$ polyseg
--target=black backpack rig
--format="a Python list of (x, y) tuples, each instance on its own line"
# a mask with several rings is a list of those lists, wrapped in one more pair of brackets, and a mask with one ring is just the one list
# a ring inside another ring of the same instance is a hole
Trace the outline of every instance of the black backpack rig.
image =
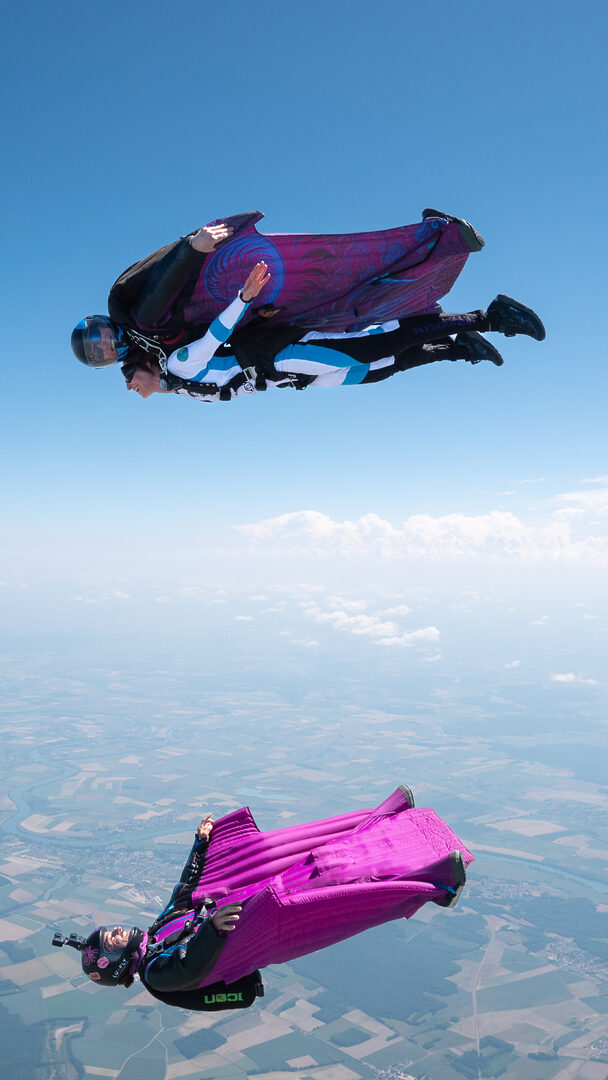
[[(153, 988), (140, 976), (141, 983), (152, 996), (169, 1005), (193, 1011), (220, 1011), (250, 1008), (258, 998), (264, 996), (264, 986), (260, 970), (255, 971), (232, 983), (218, 982), (184, 991), (159, 991)], [(156, 948), (160, 950), (177, 944), (183, 939), (191, 936), (198, 921), (196, 917), (186, 919), (181, 929), (163, 938), (162, 942), (152, 944), (147, 956)], [(149, 929), (149, 941), (168, 922), (189, 913), (189, 909), (173, 910), (156, 920)], [(204, 906), (209, 909), (216, 907), (214, 901), (205, 901)]]

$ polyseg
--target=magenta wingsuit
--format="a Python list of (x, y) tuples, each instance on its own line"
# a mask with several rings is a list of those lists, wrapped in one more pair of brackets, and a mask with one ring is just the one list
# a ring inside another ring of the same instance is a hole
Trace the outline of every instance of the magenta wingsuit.
[[(446, 899), (446, 886), (452, 886), (449, 852), (459, 849), (467, 866), (474, 857), (432, 809), (410, 809), (405, 795), (399, 788), (377, 808), (356, 811), (325, 820), (260, 833), (248, 808), (240, 809), (216, 821), (206, 853), (202, 878), (191, 894), (194, 909), (207, 897), (243, 906), (237, 929), (228, 933), (226, 943), (211, 971), (197, 985), (204, 986), (221, 981), (232, 983), (256, 969), (292, 960), (391, 920), (410, 917), (427, 901)], [(179, 917), (166, 924), (156, 936), (157, 942), (177, 930), (184, 919)]]
[(191, 249), (186, 237), (155, 252), (124, 271), (112, 287), (107, 303), (111, 318), (121, 326), (135, 329), (174, 347), (200, 337), (202, 330), (233, 300), (256, 261), (265, 260), (271, 278), (242, 320), (242, 326), (254, 318), (258, 309), (271, 308), (274, 312), (272, 324), (292, 324), (325, 331), (355, 331), (375, 322), (381, 322), (434, 310), (435, 303), (451, 289), (471, 253), (458, 222), (441, 216), (430, 217), (420, 223), (364, 233), (338, 234), (259, 234), (255, 225), (264, 217), (260, 211), (219, 218), (209, 224), (228, 224), (235, 234), (205, 256)]

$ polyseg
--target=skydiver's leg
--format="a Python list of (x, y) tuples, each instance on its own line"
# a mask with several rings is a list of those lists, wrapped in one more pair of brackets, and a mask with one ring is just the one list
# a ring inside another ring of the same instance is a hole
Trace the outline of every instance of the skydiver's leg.
[(440, 312), (396, 320), (355, 333), (331, 334), (312, 332), (302, 338), (300, 343), (345, 353), (361, 364), (369, 364), (389, 356), (395, 356), (411, 346), (416, 346), (444, 339), (452, 333), (490, 330), (490, 319), (486, 312), (480, 310), (464, 314), (448, 314)]
[(379, 333), (374, 335), (374, 354), (377, 358), (368, 363), (361, 362), (358, 355), (354, 356), (359, 338), (343, 336), (341, 349), (324, 347), (328, 342), (319, 340), (299, 342), (280, 351), (275, 358), (274, 366), (277, 373), (306, 375), (311, 381), (311, 385), (327, 387), (341, 385), (350, 385), (382, 381), (399, 372), (444, 360), (455, 361), (461, 359), (474, 363), (487, 359), (499, 367), (503, 362), (499, 352), (479, 334), (474, 332), (466, 332), (458, 335), (455, 341), (446, 336), (439, 342), (411, 345), (402, 349), (395, 355), (386, 355), (386, 343), (391, 334)]
[(384, 380), (399, 372), (406, 371), (416, 367), (445, 360), (450, 361), (464, 360), (475, 365), (483, 360), (490, 361), (496, 366), (502, 366), (503, 358), (496, 348), (478, 333), (471, 332), (458, 335), (454, 341), (448, 337), (439, 342), (414, 346), (405, 349), (395, 357), (369, 364), (369, 373), (360, 381), (365, 384)]
[[(383, 380), (402, 370), (443, 359), (457, 359), (459, 355), (456, 345), (449, 337), (444, 337), (435, 355), (421, 343), (403, 348), (399, 324), (395, 322), (396, 332), (386, 332), (386, 327), (332, 336), (317, 332), (308, 333), (299, 341), (284, 348), (275, 356), (274, 367), (277, 374), (302, 375), (310, 380), (310, 385), (327, 387), (341, 385), (350, 385)], [(391, 354), (390, 345), (402, 347)]]
[(489, 331), (501, 332), (506, 336), (527, 335), (541, 341), (545, 336), (545, 330), (541, 320), (533, 310), (503, 294), (499, 294), (490, 304), (487, 311), (478, 310), (462, 314), (450, 314), (439, 310), (430, 314), (410, 317), (371, 327), (359, 332), (333, 335), (313, 331), (302, 338), (301, 342), (345, 352), (359, 363), (368, 364), (387, 356), (395, 356), (410, 346), (440, 341), (450, 334), (483, 333)]
[(459, 359), (469, 359), (466, 355), (466, 349), (448, 337), (439, 342), (412, 346), (405, 349), (395, 357), (390, 357), (370, 364), (368, 374), (360, 381), (365, 384), (382, 381), (398, 373), (429, 364), (441, 361), (455, 361)]

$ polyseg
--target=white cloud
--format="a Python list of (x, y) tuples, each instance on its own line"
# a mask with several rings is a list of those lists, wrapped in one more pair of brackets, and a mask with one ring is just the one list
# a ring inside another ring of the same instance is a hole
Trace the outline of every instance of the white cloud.
[(554, 674), (550, 674), (550, 679), (555, 682), (562, 683), (577, 683), (582, 684), (597, 685), (597, 681), (591, 678), (585, 678), (577, 676), (574, 673), (570, 672), (562, 674), (558, 673)]
[(519, 667), (521, 662), (519, 661), (521, 660), (515, 660), (505, 664), (504, 667), (506, 669), (515, 669)]
[(573, 507), (566, 507), (554, 512), (553, 516), (554, 520), (566, 522), (571, 521), (585, 513), (584, 509)]
[[(462, 559), (474, 557), (510, 558), (533, 563), (539, 562), (608, 561), (608, 535), (594, 532), (592, 523), (584, 527), (585, 513), (579, 513), (580, 507), (559, 509), (545, 524), (527, 524), (511, 512), (497, 510), (474, 516), (457, 513), (436, 517), (425, 514), (411, 516), (398, 527), (372, 513), (353, 520), (335, 521), (327, 515), (313, 510), (296, 511), (254, 523), (235, 526), (253, 546), (262, 543), (266, 550), (275, 548), (285, 554), (304, 553), (320, 556), (373, 556), (385, 559), (413, 558), (418, 559)], [(583, 508), (599, 513), (604, 499), (608, 508), (608, 487), (605, 492), (581, 492), (557, 497), (569, 501), (576, 497), (584, 504)]]
[(440, 639), (440, 632), (435, 626), (428, 627), (409, 632), (405, 632), (398, 636), (382, 637), (377, 643), (382, 646), (391, 647), (408, 647), (418, 642), (434, 642)]
[[(293, 583), (276, 585), (272, 586), (272, 591), (276, 593), (298, 599), (309, 597), (326, 591), (324, 586), (318, 583), (298, 582)], [(247, 526), (234, 526), (238, 531), (247, 528)]]
[(600, 486), (587, 490), (576, 491), (559, 494), (555, 497), (556, 501), (573, 503), (587, 513), (591, 513), (595, 515), (603, 515), (608, 514), (608, 483), (605, 477), (598, 477), (596, 481), (586, 481), (590, 483), (598, 482)]
[(550, 617), (548, 615), (544, 615), (539, 618), (531, 621), (529, 625), (540, 626), (544, 626), (550, 621)]
[(351, 615), (343, 611), (333, 611), (325, 612), (317, 606), (307, 607), (304, 614), (318, 623), (329, 623), (334, 629), (360, 635), (367, 635), (375, 637), (383, 637), (396, 636), (399, 632), (399, 627), (395, 622), (383, 621), (378, 615), (367, 615), (361, 614)]
[(385, 609), (378, 612), (379, 615), (386, 616), (390, 615), (397, 616), (405, 616), (411, 613), (411, 608), (404, 604)]
[(338, 596), (329, 596), (326, 601), (329, 606), (333, 608), (340, 608), (343, 610), (353, 612), (360, 612), (365, 610), (368, 605), (367, 601), (362, 599), (350, 601)]
[(313, 639), (303, 639), (294, 637), (291, 630), (278, 631), (278, 635), (288, 639), (288, 644), (305, 648), (314, 648), (319, 647), (319, 642)]
[(234, 616), (234, 621), (247, 622), (253, 621), (253, 616), (247, 615), (242, 615), (238, 614)]
[(96, 596), (86, 596), (78, 595), (71, 598), (73, 601), (91, 604), (104, 603), (110, 602), (114, 600), (131, 600), (130, 595), (119, 590), (112, 590), (101, 593)]
[(304, 607), (303, 615), (318, 623), (330, 625), (334, 630), (360, 635), (369, 636), (376, 639), (377, 644), (388, 647), (411, 647), (413, 644), (439, 640), (440, 631), (434, 626), (408, 631), (401, 631), (397, 623), (391, 620), (385, 620), (379, 615), (360, 614), (352, 615), (345, 611), (325, 611), (317, 605)]

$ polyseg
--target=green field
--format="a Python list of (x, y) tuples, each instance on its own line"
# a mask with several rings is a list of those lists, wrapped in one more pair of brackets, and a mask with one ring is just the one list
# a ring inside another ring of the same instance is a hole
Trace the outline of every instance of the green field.
[(488, 1012), (529, 1009), (541, 1004), (554, 1004), (568, 1000), (571, 996), (558, 974), (548, 972), (543, 974), (492, 987), (479, 991), (477, 995), (478, 1008), (480, 1012)]

